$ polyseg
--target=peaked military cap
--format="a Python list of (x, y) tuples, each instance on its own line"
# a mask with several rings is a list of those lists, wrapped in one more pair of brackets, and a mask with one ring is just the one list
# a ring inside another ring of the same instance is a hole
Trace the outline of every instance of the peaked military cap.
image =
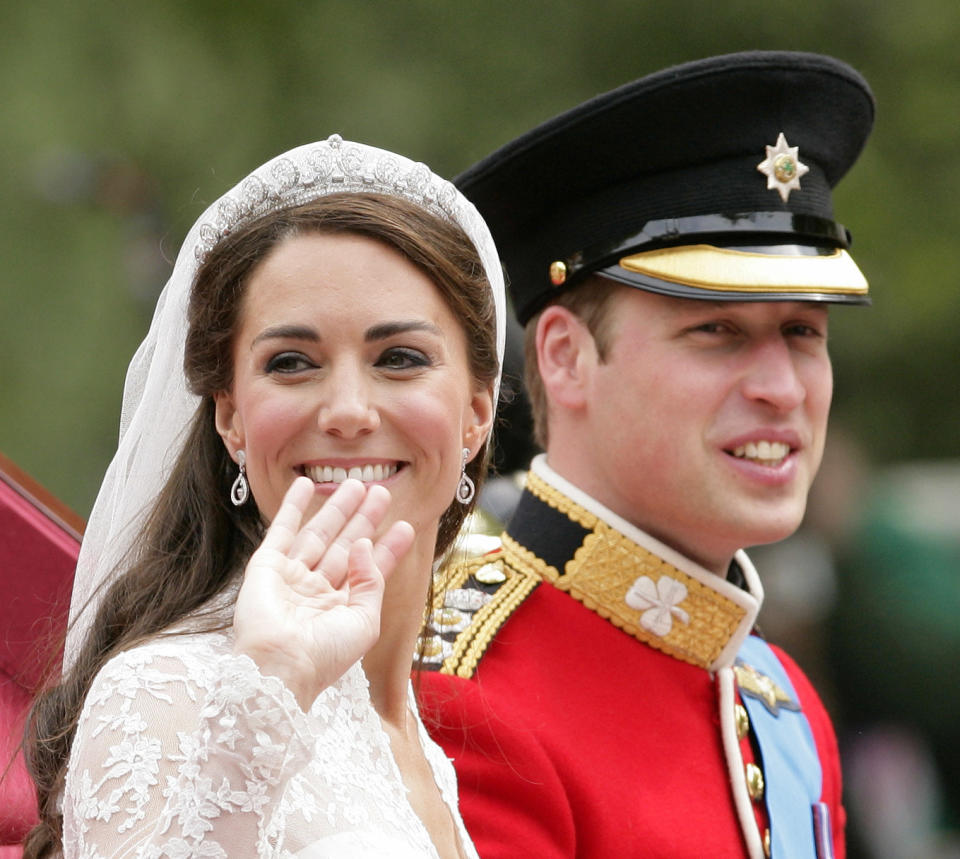
[(523, 324), (555, 295), (594, 272), (628, 285), (680, 297), (722, 300), (804, 300), (869, 304), (867, 281), (848, 253), (850, 233), (834, 220), (831, 191), (860, 154), (873, 124), (874, 100), (866, 81), (850, 66), (830, 57), (800, 52), (756, 51), (707, 58), (663, 70), (596, 97), (548, 121), (494, 152), (454, 180), (489, 223), (509, 275), (514, 308)]

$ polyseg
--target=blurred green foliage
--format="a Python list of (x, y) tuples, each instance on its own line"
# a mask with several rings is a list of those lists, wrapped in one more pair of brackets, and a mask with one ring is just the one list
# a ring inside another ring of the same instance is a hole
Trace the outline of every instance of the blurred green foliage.
[(21, 0), (0, 6), (0, 65), (3, 157), (0, 163), (0, 449), (85, 516), (114, 445), (124, 370), (149, 321), (151, 306), (186, 230), (203, 208), (254, 166), (286, 148), (336, 132), (406, 154), (449, 176), (536, 123), (582, 100), (660, 67), (710, 54), (752, 48), (786, 48), (833, 53), (857, 66), (874, 86), (879, 105), (877, 126), (866, 153), (836, 194), (837, 217), (855, 232), (855, 256), (872, 281), (874, 309), (836, 311), (831, 332), (837, 377), (835, 416), (862, 439), (874, 461), (959, 455), (960, 398), (951, 368), (960, 353), (958, 269), (960, 64), (955, 61), (960, 25), (956, 0), (917, 0), (907, 6), (874, 0), (730, 0), (723, 4), (692, 0), (558, 0), (554, 2), (399, 0), (222, 0), (128, 3), (111, 0)]

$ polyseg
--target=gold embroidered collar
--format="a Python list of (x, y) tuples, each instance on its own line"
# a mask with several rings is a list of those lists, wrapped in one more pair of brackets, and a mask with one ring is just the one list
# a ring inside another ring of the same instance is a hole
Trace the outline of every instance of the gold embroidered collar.
[(542, 455), (534, 460), (519, 507), (502, 539), (507, 565), (552, 583), (631, 636), (674, 657), (713, 671), (732, 664), (740, 645), (752, 629), (762, 601), (762, 589), (753, 566), (742, 551), (734, 558), (744, 577), (745, 589), (717, 576), (626, 522), (551, 470)]

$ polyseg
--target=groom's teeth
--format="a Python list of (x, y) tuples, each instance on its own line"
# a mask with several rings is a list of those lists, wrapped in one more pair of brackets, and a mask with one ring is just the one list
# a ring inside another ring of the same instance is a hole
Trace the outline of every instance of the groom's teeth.
[(756, 442), (748, 442), (734, 449), (733, 455), (738, 458), (744, 458), (764, 464), (778, 464), (790, 453), (790, 447), (787, 443), (763, 440)]

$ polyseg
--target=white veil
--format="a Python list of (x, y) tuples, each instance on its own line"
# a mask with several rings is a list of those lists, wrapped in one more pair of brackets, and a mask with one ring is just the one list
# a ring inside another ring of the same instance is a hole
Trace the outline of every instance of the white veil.
[(346, 141), (334, 134), (328, 140), (295, 148), (266, 162), (205, 210), (187, 234), (170, 277), (159, 298), (149, 331), (130, 363), (125, 382), (117, 452), (109, 466), (88, 521), (75, 576), (64, 659), (65, 670), (71, 666), (96, 613), (97, 592), (129, 550), (181, 450), (187, 427), (201, 399), (188, 391), (183, 366), (189, 293), (200, 261), (220, 239), (240, 225), (277, 209), (295, 206), (329, 194), (341, 192), (373, 192), (400, 197), (460, 226), (476, 247), (495, 298), (498, 358), (502, 367), (505, 337), (505, 304), (503, 276), (493, 240), (479, 213), (454, 185), (431, 172), (425, 165), (377, 148)]

